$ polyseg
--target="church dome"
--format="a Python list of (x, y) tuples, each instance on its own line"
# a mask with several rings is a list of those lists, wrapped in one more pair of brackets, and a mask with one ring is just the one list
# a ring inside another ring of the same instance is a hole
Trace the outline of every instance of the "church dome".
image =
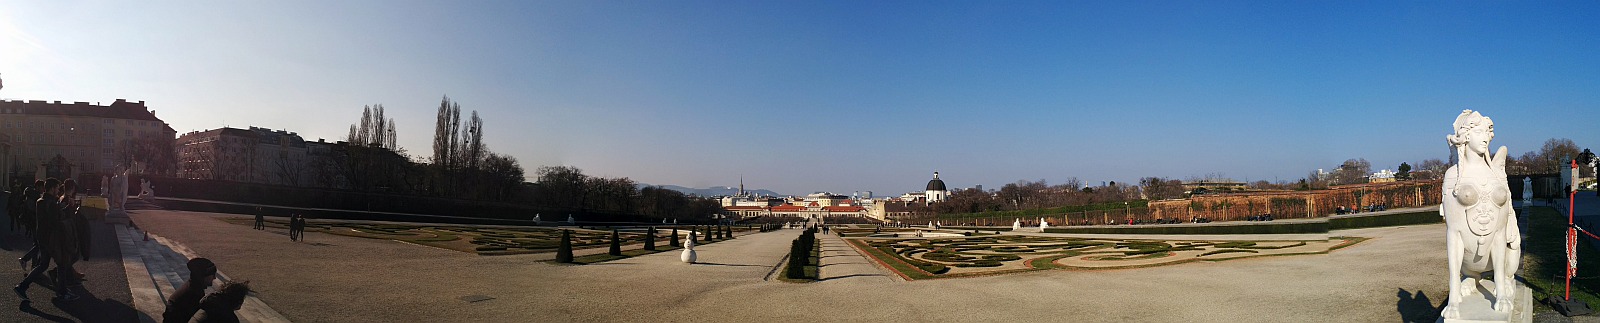
[(938, 172), (934, 172), (934, 178), (928, 182), (925, 191), (947, 191), (945, 183), (939, 178)]

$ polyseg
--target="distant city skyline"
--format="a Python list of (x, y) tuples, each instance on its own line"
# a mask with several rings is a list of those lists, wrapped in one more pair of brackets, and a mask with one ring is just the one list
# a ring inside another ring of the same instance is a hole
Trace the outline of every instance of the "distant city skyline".
[(1479, 110), (1496, 121), (1495, 146), (1509, 146), (1512, 157), (1537, 149), (1549, 138), (1567, 138), (1588, 149), (1600, 139), (1600, 28), (1600, 2), (1515, 3), (1007, 2), (900, 2), (576, 1), (455, 3), (419, 1), (288, 1), (259, 3), (67, 1), (0, 1), (0, 99), (72, 102), (144, 101), (180, 134), (223, 127), (260, 127), (297, 132), (308, 140), (341, 140), (366, 105), (383, 104), (398, 124), (399, 145), (411, 155), (430, 156), (434, 113), (444, 95), (485, 117), (486, 142), (493, 151), (517, 157), (533, 178), (539, 166), (570, 165), (596, 176), (633, 178), (636, 182), (692, 187), (737, 186), (741, 174), (748, 187), (799, 195), (820, 191), (896, 196), (921, 189), (937, 170), (951, 188), (996, 187), (1019, 180), (1133, 182), (1148, 175), (1181, 179), (1217, 174), (1242, 181), (1292, 181), (1352, 158), (1366, 158), (1376, 171), (1431, 158), (1449, 159), (1444, 137), (1461, 109)]

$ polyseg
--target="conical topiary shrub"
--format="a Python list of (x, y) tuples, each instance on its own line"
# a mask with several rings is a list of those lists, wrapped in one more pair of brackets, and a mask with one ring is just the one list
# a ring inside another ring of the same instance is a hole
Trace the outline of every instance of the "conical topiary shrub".
[(652, 251), (656, 249), (655, 242), (655, 233), (656, 231), (654, 227), (649, 227), (647, 230), (646, 239), (644, 245), (644, 250), (652, 250)]
[(731, 225), (724, 227), (726, 237), (730, 239), (734, 238), (734, 236)]
[(618, 230), (614, 228), (612, 234), (611, 238), (610, 247), (608, 254), (614, 256), (622, 256), (621, 250)]
[(672, 234), (669, 243), (670, 247), (680, 247), (681, 245), (679, 239), (678, 229), (675, 226), (672, 230)]
[(560, 263), (569, 263), (573, 262), (573, 255), (571, 238), (569, 230), (562, 230), (562, 233), (557, 252), (556, 261)]

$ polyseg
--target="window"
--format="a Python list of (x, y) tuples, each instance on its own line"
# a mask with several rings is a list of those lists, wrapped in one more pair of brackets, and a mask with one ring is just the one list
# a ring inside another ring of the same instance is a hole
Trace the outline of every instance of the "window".
[(133, 135), (133, 131), (131, 130), (125, 130), (125, 135), (131, 137)]

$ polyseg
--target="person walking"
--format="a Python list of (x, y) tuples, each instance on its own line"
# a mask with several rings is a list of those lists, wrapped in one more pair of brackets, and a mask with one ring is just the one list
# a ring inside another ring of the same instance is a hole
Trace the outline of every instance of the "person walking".
[(288, 226), (289, 228), (289, 234), (291, 241), (298, 241), (299, 215), (297, 214), (292, 214), (290, 217)]
[(264, 215), (260, 206), (255, 207), (255, 219), (253, 229), (260, 230), (264, 230)]
[(21, 220), (25, 234), (34, 239), (34, 246), (21, 257), (17, 260), (24, 271), (30, 268), (29, 263), (33, 261), (38, 257), (40, 250), (38, 241), (36, 224), (37, 202), (42, 196), (42, 190), (46, 181), (39, 180), (34, 182), (32, 187), (25, 188), (23, 199), (21, 204), (22, 218)]
[(79, 261), (87, 258), (88, 245), (87, 220), (82, 218), (81, 205), (76, 198), (77, 185), (73, 179), (64, 181), (61, 200), (62, 202), (60, 230), (54, 243), (58, 245), (56, 259), (59, 259), (55, 273), (63, 284), (60, 288), (69, 288), (75, 286), (81, 286), (81, 282), (86, 276), (76, 271), (74, 265)]
[(205, 258), (195, 258), (189, 260), (186, 265), (189, 272), (189, 280), (173, 293), (168, 300), (168, 305), (162, 315), (162, 323), (187, 323), (200, 310), (201, 302), (207, 288), (211, 286), (212, 282), (216, 277), (217, 269), (213, 262)]
[[(41, 198), (35, 202), (37, 211), (38, 231), (35, 236), (36, 244), (35, 248), (39, 251), (33, 264), (33, 268), (23, 280), (13, 288), (14, 292), (22, 301), (22, 306), (27, 306), (31, 303), (26, 292), (33, 283), (45, 278), (45, 274), (52, 260), (61, 266), (59, 246), (54, 244), (59, 231), (61, 206), (61, 182), (53, 177), (45, 181)], [(52, 288), (56, 294), (56, 299), (64, 301), (74, 301), (79, 298), (65, 287), (65, 275), (56, 275), (56, 281)]]

